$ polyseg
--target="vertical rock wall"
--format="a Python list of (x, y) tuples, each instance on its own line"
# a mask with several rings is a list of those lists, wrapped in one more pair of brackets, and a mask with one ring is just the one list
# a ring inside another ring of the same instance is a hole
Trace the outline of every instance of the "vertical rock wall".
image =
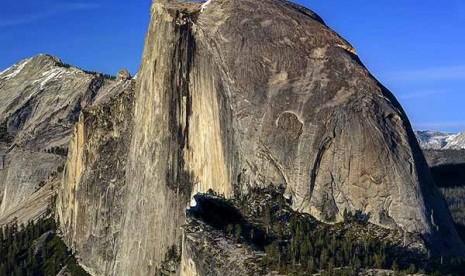
[(192, 89), (189, 82), (192, 75), (193, 57), (195, 46), (191, 31), (193, 17), (190, 4), (185, 4), (184, 8), (177, 10), (167, 4), (153, 3), (152, 18), (148, 33), (141, 69), (138, 75), (139, 84), (136, 91), (133, 136), (130, 149), (127, 175), (128, 197), (125, 209), (124, 220), (119, 246), (115, 273), (119, 275), (153, 275), (157, 267), (164, 258), (168, 248), (173, 245), (180, 245), (181, 233), (180, 227), (185, 219), (184, 211), (188, 203), (195, 179), (186, 164), (189, 154), (189, 144), (198, 137), (191, 137), (190, 132), (193, 100)]
[(59, 191), (57, 201), (57, 217), (64, 240), (73, 250), (77, 252), (81, 263), (90, 272), (96, 275), (107, 275), (112, 273), (116, 252), (116, 242), (119, 236), (125, 196), (125, 179), (126, 165), (132, 127), (131, 123), (133, 108), (133, 92), (132, 83), (128, 82), (126, 89), (108, 101), (87, 109), (82, 112), (73, 134), (69, 147), (69, 152), (62, 187)]

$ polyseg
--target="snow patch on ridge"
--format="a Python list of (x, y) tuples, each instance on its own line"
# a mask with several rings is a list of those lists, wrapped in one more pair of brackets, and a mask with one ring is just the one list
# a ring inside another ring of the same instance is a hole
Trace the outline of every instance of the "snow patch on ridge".
[(465, 149), (465, 131), (464, 133), (460, 133), (452, 136), (450, 137), (446, 140), (447, 142), (446, 148), (451, 149)]
[(34, 84), (39, 83), (40, 90), (43, 90), (46, 84), (50, 81), (54, 79), (59, 79), (63, 78), (64, 75), (70, 75), (75, 73), (75, 71), (74, 70), (70, 70), (66, 68), (60, 67), (55, 67), (51, 69), (42, 73), (42, 77), (40, 79), (36, 80), (31, 84)]
[[(19, 63), (12, 66), (1, 72), (0, 73), (0, 78), (3, 80), (7, 80), (12, 78), (18, 75), (24, 68), (29, 62), (32, 58), (31, 58), (23, 60)], [(3, 76), (1, 76), (5, 74), (7, 75)]]
[(208, 6), (212, 1), (213, 0), (209, 0), (207, 1), (201, 5), (201, 12), (203, 12)]
[(415, 133), (420, 145), (424, 149), (465, 149), (465, 132), (456, 134), (452, 133), (446, 133), (430, 131), (416, 131)]

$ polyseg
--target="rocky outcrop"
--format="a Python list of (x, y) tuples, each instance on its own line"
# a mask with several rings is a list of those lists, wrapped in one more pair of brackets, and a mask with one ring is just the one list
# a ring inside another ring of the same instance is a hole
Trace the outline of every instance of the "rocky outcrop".
[[(311, 214), (322, 221), (330, 223), (341, 221), (345, 210), (363, 212), (371, 223), (384, 227), (423, 235), (433, 255), (461, 255), (465, 250), (452, 224), (449, 212), (431, 178), (429, 170), (406, 115), (393, 95), (374, 78), (362, 64), (352, 46), (324, 24), (321, 18), (305, 8), (280, 0), (214, 0), (205, 5), (172, 1), (158, 1), (154, 3), (141, 69), (138, 74), (133, 111), (106, 104), (99, 116), (81, 116), (72, 140), (59, 206), (61, 226), (68, 244), (78, 251), (84, 265), (97, 274), (128, 275), (153, 275), (171, 247), (180, 245), (186, 209), (194, 195), (210, 189), (227, 197), (247, 193), (254, 187), (283, 186), (285, 195), (291, 200), (294, 210)], [(198, 270), (195, 265), (185, 265), (187, 270)], [(112, 147), (104, 145), (105, 139), (110, 139)], [(125, 122), (131, 118), (131, 129)]]
[(121, 69), (118, 73), (117, 78), (120, 80), (130, 80), (132, 78), (130, 72), (128, 70), (123, 68), (124, 69)]
[[(149, 30), (141, 69), (138, 74), (138, 81), (135, 97), (133, 134), (129, 152), (126, 177), (127, 181), (127, 199), (123, 214), (124, 220), (119, 241), (114, 274), (120, 275), (147, 275), (154, 274), (170, 246), (181, 243), (181, 227), (185, 220), (184, 210), (187, 206), (195, 180), (187, 166), (186, 157), (190, 155), (186, 151), (191, 141), (204, 141), (203, 155), (196, 156), (191, 154), (192, 158), (197, 158), (197, 164), (202, 165), (205, 172), (204, 177), (215, 177), (213, 167), (218, 165), (218, 171), (225, 172), (222, 162), (215, 162), (222, 151), (218, 151), (216, 147), (221, 145), (218, 134), (208, 131), (209, 137), (200, 132), (196, 138), (191, 137), (190, 129), (197, 127), (189, 120), (192, 114), (192, 98), (190, 92), (192, 87), (190, 83), (194, 40), (190, 29), (191, 15), (199, 5), (190, 3), (179, 3), (181, 9), (160, 3), (154, 3), (152, 19)], [(211, 116), (207, 118), (198, 117), (198, 123), (206, 127), (205, 131), (213, 129), (219, 131), (218, 118), (212, 106), (216, 104), (211, 89), (204, 92), (211, 96), (203, 100), (204, 112)], [(225, 175), (223, 174), (214, 181), (204, 182), (205, 185), (216, 185), (226, 187), (224, 192), (231, 189), (222, 182)], [(208, 156), (208, 163), (200, 164)]]
[(263, 260), (263, 252), (253, 251), (249, 246), (236, 244), (231, 240), (226, 239), (222, 233), (202, 224), (193, 224), (192, 222), (184, 228), (184, 234), (182, 252), (182, 261), (179, 275), (184, 276), (211, 275), (270, 275), (266, 268), (260, 265)]
[[(212, 194), (199, 194), (195, 196), (197, 205), (187, 210), (187, 221), (183, 228), (184, 232), (180, 275), (311, 275), (321, 269), (326, 269), (325, 265), (318, 267), (324, 260), (318, 259), (325, 250), (341, 252), (345, 250), (353, 251), (340, 254), (341, 259), (354, 257), (362, 259), (376, 255), (383, 256), (386, 263), (394, 261), (405, 269), (414, 263), (417, 267), (429, 267), (435, 262), (427, 255), (422, 239), (418, 235), (386, 229), (366, 222), (362, 214), (353, 216), (348, 213), (344, 222), (331, 225), (319, 222), (310, 216), (292, 210), (282, 195), (271, 187), (265, 189), (256, 189), (244, 197), (227, 200)], [(299, 260), (294, 259), (295, 247), (301, 247), (300, 254), (308, 251), (299, 245), (312, 244), (312, 252)], [(363, 275), (363, 270), (350, 268), (351, 264), (347, 267), (338, 269), (340, 274)], [(357, 247), (347, 248), (357, 244), (363, 248), (372, 247), (364, 253)], [(280, 248), (281, 254), (274, 253), (273, 246)], [(318, 265), (314, 268), (306, 266), (305, 262)], [(346, 266), (344, 261), (334, 266)], [(281, 265), (273, 265), (274, 260)], [(327, 242), (318, 242), (320, 238)], [(327, 237), (321, 238), (322, 233)], [(345, 273), (340, 270), (348, 269)]]
[[(123, 274), (157, 262), (163, 256), (165, 248), (178, 239), (178, 227), (183, 221), (183, 210), (191, 195), (210, 188), (226, 196), (247, 191), (251, 187), (283, 184), (296, 210), (309, 213), (326, 222), (341, 221), (343, 210), (360, 211), (369, 215), (371, 222), (389, 228), (399, 227), (408, 232), (423, 233), (439, 253), (463, 253), (463, 248), (452, 225), (449, 213), (434, 184), (407, 117), (393, 95), (375, 80), (362, 64), (349, 44), (326, 26), (320, 18), (308, 10), (282, 1), (213, 0), (201, 14), (195, 4), (173, 3), (155, 3), (136, 94), (134, 133), (129, 160), (130, 189), (120, 254), (122, 264), (132, 256), (138, 256)], [(140, 224), (147, 220), (147, 226)]]
[(3, 167), (0, 167), (0, 226), (4, 222), (11, 221), (12, 216), (16, 216), (26, 222), (43, 214), (50, 202), (51, 192), (41, 192), (43, 186), (51, 187), (49, 182), (54, 180), (64, 165), (69, 140), (74, 126), (82, 109), (96, 103), (105, 102), (112, 95), (123, 90), (125, 85), (125, 81), (119, 81), (111, 77), (82, 70), (63, 63), (58, 59), (49, 55), (40, 55), (22, 61), (0, 73), (0, 151), (6, 154)]
[[(354, 211), (359, 210), (369, 215), (371, 223), (390, 228), (399, 227), (408, 232), (422, 233), (436, 246), (437, 252), (462, 253), (464, 249), (457, 236), (445, 204), (440, 198), (407, 117), (394, 96), (373, 77), (362, 64), (349, 44), (329, 28), (312, 12), (284, 1), (244, 1), (213, 0), (202, 14), (196, 18), (194, 25), (195, 48), (191, 94), (194, 99), (206, 91), (195, 87), (214, 79), (212, 89), (222, 110), (214, 117), (220, 120), (220, 130), (228, 177), (225, 186), (233, 187), (235, 191), (243, 191), (250, 187), (272, 184), (284, 184), (287, 196), (292, 197), (294, 209), (311, 214), (322, 221), (331, 222), (340, 221), (344, 210)], [(199, 68), (210, 68), (206, 73), (195, 76)], [(191, 119), (203, 111), (193, 107)], [(198, 133), (191, 129), (190, 137), (199, 137)]]
[(83, 110), (77, 123), (71, 141), (63, 180), (64, 186), (59, 190), (56, 209), (58, 219), (65, 242), (72, 248), (80, 254), (81, 261), (88, 269), (96, 275), (108, 275), (112, 271), (111, 262), (117, 252), (116, 245), (121, 227), (126, 180), (125, 179), (126, 165), (132, 127), (128, 122), (132, 122), (133, 90), (134, 82), (129, 81), (124, 89), (107, 101)]

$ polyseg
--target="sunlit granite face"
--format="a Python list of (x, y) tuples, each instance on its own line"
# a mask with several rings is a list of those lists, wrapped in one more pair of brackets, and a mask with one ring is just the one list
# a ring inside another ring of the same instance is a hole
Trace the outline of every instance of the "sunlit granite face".
[[(141, 69), (138, 74), (133, 110), (120, 110), (121, 119), (126, 112), (131, 112), (129, 129), (125, 126), (126, 143), (100, 147), (104, 140), (80, 139), (80, 126), (86, 133), (101, 132), (101, 138), (123, 126), (124, 122), (107, 130), (104, 125), (78, 125), (73, 140), (72, 160), (68, 160), (67, 174), (77, 173), (62, 185), (64, 190), (108, 188), (112, 199), (118, 195), (125, 198), (118, 203), (118, 219), (108, 219), (110, 214), (116, 215), (104, 195), (75, 198), (70, 191), (61, 204), (68, 219), (68, 239), (84, 258), (84, 263), (90, 270), (113, 275), (153, 275), (172, 245), (180, 246), (186, 208), (196, 193), (212, 190), (227, 197), (246, 192), (255, 187), (282, 185), (295, 210), (311, 214), (319, 220), (330, 223), (341, 221), (344, 211), (362, 211), (372, 223), (387, 228), (400, 228), (405, 231), (424, 235), (433, 254), (455, 255), (463, 253), (463, 246), (456, 233), (445, 204), (438, 193), (408, 120), (400, 105), (389, 91), (376, 81), (362, 64), (352, 46), (324, 24), (323, 20), (311, 11), (287, 2), (275, 0), (213, 0), (206, 5), (166, 1), (154, 3)], [(80, 158), (82, 152), (111, 167), (121, 162), (118, 158), (105, 160), (102, 153), (113, 150), (127, 151), (124, 168), (114, 169), (123, 188), (116, 193), (109, 174), (100, 179), (87, 167), (88, 158)], [(102, 238), (113, 250), (110, 255), (99, 250), (83, 241), (87, 235), (99, 242)], [(95, 216), (94, 212), (75, 213), (100, 204), (106, 207), (97, 215), (97, 222), (81, 228), (81, 223)], [(197, 274), (200, 270), (191, 259), (182, 261), (186, 273)], [(105, 116), (103, 110), (94, 116)], [(101, 259), (92, 262), (92, 255)]]

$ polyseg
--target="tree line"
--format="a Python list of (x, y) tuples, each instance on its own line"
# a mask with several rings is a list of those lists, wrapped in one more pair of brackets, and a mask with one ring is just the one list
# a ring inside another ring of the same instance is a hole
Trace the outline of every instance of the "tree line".
[(76, 260), (64, 243), (56, 234), (56, 222), (51, 218), (47, 218), (43, 217), (36, 221), (29, 221), (26, 225), (13, 223), (4, 227), (0, 228), (0, 276), (44, 275), (56, 275), (62, 268), (66, 266), (71, 275), (81, 276), (88, 275), (82, 268), (78, 266)]

